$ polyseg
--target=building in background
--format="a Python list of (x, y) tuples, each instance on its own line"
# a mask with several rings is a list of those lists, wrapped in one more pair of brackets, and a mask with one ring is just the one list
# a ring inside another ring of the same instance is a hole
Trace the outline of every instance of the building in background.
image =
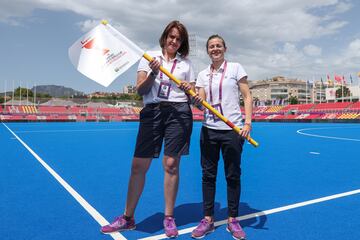
[(256, 105), (281, 105), (288, 104), (291, 97), (295, 97), (300, 104), (326, 102), (326, 97), (325, 90), (326, 86), (320, 81), (309, 82), (304, 80), (287, 78), (282, 76), (277, 76), (270, 79), (264, 80), (250, 81), (250, 89), (254, 100)]
[(135, 94), (136, 92), (136, 86), (132, 85), (127, 85), (123, 87), (123, 93), (128, 94)]
[(285, 104), (289, 102), (290, 97), (296, 97), (299, 103), (308, 103), (312, 101), (311, 96), (312, 86), (303, 80), (293, 79), (289, 79), (281, 76), (277, 76), (270, 79), (254, 81), (250, 81), (250, 89), (254, 100), (257, 102), (256, 105), (275, 105), (277, 101), (282, 104)]

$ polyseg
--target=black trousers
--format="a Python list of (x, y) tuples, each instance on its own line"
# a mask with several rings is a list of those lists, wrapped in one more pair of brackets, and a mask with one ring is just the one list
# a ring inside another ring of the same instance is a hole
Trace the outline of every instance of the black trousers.
[(201, 154), (202, 178), (203, 202), (204, 216), (214, 216), (214, 206), (216, 187), (216, 182), (218, 163), (220, 156), (220, 150), (222, 154), (224, 162), (225, 173), (227, 184), (227, 190), (228, 212), (229, 217), (238, 217), (241, 186), (241, 155), (244, 143), (244, 139), (238, 135), (234, 130), (216, 130), (202, 127), (200, 140)]

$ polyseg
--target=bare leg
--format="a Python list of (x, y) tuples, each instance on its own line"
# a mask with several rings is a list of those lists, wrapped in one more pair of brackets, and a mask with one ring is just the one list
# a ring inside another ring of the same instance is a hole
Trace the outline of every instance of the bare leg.
[(140, 158), (134, 157), (132, 163), (131, 174), (128, 185), (127, 199), (126, 204), (125, 212), (124, 214), (129, 217), (133, 217), (134, 215), (135, 209), (138, 203), (138, 201), (142, 193), (145, 184), (146, 174), (148, 170), (152, 160), (152, 158)]
[(164, 178), (164, 186), (165, 208), (165, 215), (169, 216), (173, 216), (174, 212), (174, 208), (177, 194), (179, 182), (179, 166), (180, 158), (175, 158), (167, 156), (164, 156), (163, 161), (164, 173), (165, 171)]

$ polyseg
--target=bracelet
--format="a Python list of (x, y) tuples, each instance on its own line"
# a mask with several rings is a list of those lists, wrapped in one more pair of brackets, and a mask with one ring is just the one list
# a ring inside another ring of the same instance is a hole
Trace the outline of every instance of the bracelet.
[(155, 77), (159, 74), (152, 71), (150, 74), (152, 77)]

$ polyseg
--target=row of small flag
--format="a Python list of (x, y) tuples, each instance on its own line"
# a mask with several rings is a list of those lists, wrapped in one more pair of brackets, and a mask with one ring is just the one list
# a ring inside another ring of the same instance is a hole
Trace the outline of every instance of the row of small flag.
[[(334, 74), (334, 78), (333, 78), (335, 82), (336, 83), (342, 85), (342, 84), (346, 85), (347, 83), (346, 79), (344, 75), (341, 76), (341, 75)], [(329, 85), (330, 84), (334, 81), (331, 79), (330, 80), (330, 75), (328, 73), (327, 77), (327, 81)], [(353, 78), (351, 74), (349, 75), (350, 83), (351, 85), (353, 82)], [(321, 83), (323, 83), (323, 79), (321, 77)], [(360, 79), (360, 73), (359, 71), (358, 76)]]

